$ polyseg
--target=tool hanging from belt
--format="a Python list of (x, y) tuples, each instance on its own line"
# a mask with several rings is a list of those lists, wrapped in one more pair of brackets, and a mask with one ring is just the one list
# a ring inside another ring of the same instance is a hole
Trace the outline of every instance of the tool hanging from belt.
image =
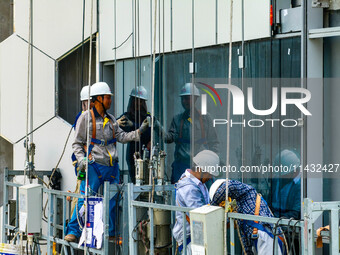
[[(261, 201), (261, 196), (258, 192), (256, 198), (255, 210), (254, 214), (255, 216), (259, 216)], [(254, 227), (253, 232), (251, 237), (253, 238), (251, 239), (257, 239), (258, 237), (258, 228)], [(258, 223), (258, 221), (253, 221), (256, 223)]]

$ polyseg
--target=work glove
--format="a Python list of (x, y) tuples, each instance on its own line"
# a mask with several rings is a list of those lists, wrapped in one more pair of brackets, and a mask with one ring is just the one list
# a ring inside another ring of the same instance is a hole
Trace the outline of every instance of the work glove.
[(87, 158), (85, 156), (82, 160), (81, 159), (79, 163), (78, 161), (78, 165), (77, 169), (78, 173), (80, 171), (85, 171), (86, 167), (86, 162)]
[(147, 117), (143, 122), (139, 129), (140, 133), (142, 133), (146, 131), (149, 127), (149, 122)]
[(130, 120), (124, 115), (119, 119), (117, 121), (120, 127), (131, 127), (133, 126), (133, 122)]

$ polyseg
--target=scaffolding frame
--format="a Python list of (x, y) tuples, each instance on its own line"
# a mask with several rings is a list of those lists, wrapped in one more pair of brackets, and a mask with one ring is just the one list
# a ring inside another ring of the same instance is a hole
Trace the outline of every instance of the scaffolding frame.
[(332, 202), (314, 202), (310, 199), (306, 198), (304, 201), (304, 223), (305, 227), (304, 236), (305, 243), (304, 248), (304, 254), (315, 254), (315, 230), (314, 226), (319, 217), (323, 215), (324, 212), (328, 212), (330, 215), (330, 232), (326, 231), (322, 233), (323, 240), (329, 241), (330, 248), (329, 250), (331, 255), (339, 254), (339, 219), (340, 201)]
[[(231, 244), (235, 244), (235, 229), (234, 224), (235, 220), (247, 220), (263, 222), (274, 224), (279, 223), (280, 226), (295, 226), (301, 229), (300, 233), (301, 249), (302, 254), (316, 254), (315, 239), (316, 241), (316, 232), (315, 225), (317, 220), (327, 211), (330, 215), (330, 231), (322, 232), (322, 236), (325, 243), (329, 243), (329, 249), (331, 255), (339, 254), (339, 219), (340, 201), (332, 202), (314, 202), (310, 199), (306, 198), (303, 204), (303, 220), (298, 220), (282, 219), (235, 213), (228, 213), (228, 217), (230, 221), (229, 235)], [(190, 208), (175, 206), (175, 185), (154, 185), (136, 186), (131, 183), (127, 183), (123, 188), (123, 213), (127, 223), (123, 227), (123, 254), (138, 254), (137, 243), (139, 242), (133, 238), (134, 228), (137, 222), (137, 216), (136, 211), (138, 207), (149, 209), (150, 226), (155, 226), (154, 225), (153, 210), (156, 209), (171, 211), (171, 226), (175, 221), (175, 211), (180, 212), (184, 215), (195, 208)], [(71, 248), (71, 254), (74, 254), (74, 250), (79, 249), (77, 243), (70, 243), (64, 240), (66, 227), (67, 205), (66, 197), (70, 196), (74, 198), (84, 198), (84, 195), (77, 194), (43, 188), (43, 194), (47, 194), (48, 200), (47, 212), (48, 210), (47, 235), (40, 234), (35, 236), (42, 240), (46, 240), (48, 255), (52, 254), (52, 246), (53, 242), (61, 246), (61, 254), (68, 254), (67, 246)], [(5, 244), (8, 240), (8, 231), (18, 231), (20, 221), (16, 220), (15, 226), (9, 225), (9, 187), (16, 188), (16, 199), (18, 202), (20, 184), (11, 182), (10, 178), (17, 175), (23, 175), (24, 171), (9, 170), (5, 167), (4, 172), (3, 214), (2, 241)], [(101, 249), (88, 248), (88, 253), (97, 254), (109, 254), (109, 200), (114, 197), (118, 190), (117, 185), (111, 185), (105, 181), (103, 189), (103, 213), (104, 231), (103, 244)], [(161, 204), (138, 201), (136, 200), (141, 193), (149, 193), (151, 192), (168, 192), (171, 194), (170, 199), (170, 204)], [(155, 249), (154, 244), (154, 228), (150, 227), (150, 249), (150, 254), (154, 254)], [(62, 200), (62, 224), (58, 224), (57, 219), (58, 199)], [(39, 177), (49, 175), (52, 171), (35, 171)], [(175, 254), (176, 244), (174, 238), (172, 238), (172, 254)], [(183, 254), (186, 254), (187, 243), (184, 237), (183, 244), (184, 250)], [(17, 202), (16, 207), (16, 219), (19, 219), (19, 209)], [(231, 254), (235, 254), (235, 246), (230, 244)], [(62, 238), (56, 238), (57, 231), (62, 231)], [(183, 221), (183, 233), (186, 237), (185, 221)], [(279, 245), (276, 239), (275, 246)]]

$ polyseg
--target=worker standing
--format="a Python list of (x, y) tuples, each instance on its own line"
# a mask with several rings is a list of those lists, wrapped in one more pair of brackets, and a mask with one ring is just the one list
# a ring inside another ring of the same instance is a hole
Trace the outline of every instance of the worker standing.
[[(200, 94), (196, 86), (191, 83), (186, 83), (184, 87), (182, 87), (180, 94), (182, 107), (184, 108), (184, 112), (174, 116), (169, 129), (167, 133), (162, 131), (165, 143), (171, 143), (175, 142), (176, 144), (174, 155), (174, 161), (172, 164), (172, 171), (171, 182), (176, 183), (187, 168), (190, 168), (191, 143), (191, 139), (194, 139), (194, 155), (205, 149), (210, 150), (217, 153), (219, 144), (216, 132), (213, 126), (212, 120), (209, 114), (203, 115), (195, 108), (195, 104)], [(194, 137), (191, 134), (191, 126), (194, 118)], [(191, 107), (194, 107), (194, 117), (191, 116)]]
[[(84, 112), (78, 119), (76, 128), (74, 144), (71, 144), (78, 162), (78, 171), (84, 171), (86, 167), (86, 161), (88, 161), (88, 195), (96, 195), (99, 188), (104, 181), (108, 181), (111, 183), (119, 183), (119, 177), (118, 154), (116, 148), (116, 141), (123, 143), (139, 140), (140, 134), (148, 128), (148, 122), (145, 120), (139, 129), (128, 133), (119, 128), (118, 124), (113, 116), (107, 112), (111, 105), (111, 100), (112, 94), (108, 85), (104, 82), (97, 82), (91, 86), (91, 95), (94, 106), (90, 113)], [(75, 241), (81, 234), (80, 227), (77, 219), (79, 211), (83, 204), (83, 199), (79, 199), (77, 208), (74, 211), (71, 219), (68, 225), (68, 232), (64, 239), (67, 241)], [(114, 209), (115, 207), (115, 197), (110, 200), (109, 234), (112, 238), (116, 236), (115, 225), (114, 227), (115, 217)], [(88, 149), (89, 159), (86, 158), (87, 150), (86, 146), (87, 140), (87, 125), (90, 114), (90, 135), (90, 139), (91, 143)], [(82, 180), (80, 188), (81, 193), (85, 195), (86, 182)]]
[[(138, 86), (137, 88), (133, 88), (130, 94), (130, 97), (127, 109), (127, 111), (117, 119), (120, 128), (127, 132), (129, 132), (138, 129), (142, 124), (143, 120), (152, 115), (148, 114), (146, 102), (147, 100), (147, 90), (142, 86)], [(132, 141), (127, 144), (126, 155), (126, 159), (128, 167), (130, 178), (133, 183), (137, 182), (136, 181), (135, 174), (135, 169), (134, 158), (133, 156), (135, 152), (139, 152), (141, 158), (144, 155), (142, 150), (143, 146), (149, 150), (150, 150), (151, 128), (149, 128), (140, 136), (140, 142), (136, 142)]]
[[(219, 157), (215, 152), (207, 150), (203, 150), (196, 155), (193, 159), (193, 167), (185, 170), (180, 179), (176, 185), (176, 206), (196, 208), (200, 207), (209, 203), (209, 193), (205, 183), (214, 176), (218, 175), (218, 171), (213, 171), (219, 163)], [(190, 220), (188, 212), (184, 220), (181, 212), (176, 212), (176, 221), (173, 230), (173, 235), (179, 246), (179, 251), (182, 252), (183, 248), (183, 239), (186, 238), (187, 242), (187, 254), (191, 255), (190, 241), (191, 243), (190, 234)], [(183, 237), (183, 220), (186, 221), (186, 237)]]
[[(88, 109), (89, 89), (89, 85), (82, 87), (80, 94), (81, 107), (82, 109), (77, 115), (74, 123), (72, 126), (75, 130), (78, 119), (82, 113), (86, 111)], [(78, 167), (77, 160), (74, 153), (73, 153), (71, 157), (73, 166), (75, 167), (75, 174), (77, 177), (78, 172), (77, 169)], [(78, 200), (78, 198), (73, 198), (72, 200), (71, 207), (71, 216), (73, 213), (73, 211)], [(81, 182), (81, 180), (77, 179), (77, 182), (76, 187), (74, 193), (79, 193), (80, 186)], [(94, 105), (92, 101), (90, 101), (90, 109), (92, 109), (93, 105)], [(70, 197), (66, 197), (69, 202), (71, 199)]]

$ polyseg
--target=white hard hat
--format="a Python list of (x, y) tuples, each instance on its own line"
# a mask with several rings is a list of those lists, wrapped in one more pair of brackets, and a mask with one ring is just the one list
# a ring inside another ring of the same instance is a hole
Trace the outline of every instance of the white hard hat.
[[(180, 94), (180, 96), (186, 96), (190, 95), (189, 96), (193, 94), (195, 96), (200, 96), (200, 93), (196, 86), (191, 83), (186, 83), (185, 86), (182, 87)], [(194, 90), (191, 88), (194, 87)]]
[[(81, 91), (80, 94), (80, 101), (83, 101), (88, 100), (88, 95), (89, 85), (85, 86), (84, 86)], [(91, 96), (90, 99), (92, 99)]]
[(209, 192), (209, 196), (211, 201), (212, 201), (215, 194), (217, 190), (220, 186), (221, 184), (225, 182), (225, 179), (217, 179), (211, 186)]
[(130, 94), (130, 96), (136, 97), (144, 100), (147, 100), (147, 90), (142, 86), (138, 86), (137, 88), (133, 88)]
[(204, 150), (200, 152), (193, 158), (193, 162), (197, 165), (195, 166), (202, 168), (203, 171), (207, 172), (216, 177), (219, 174), (217, 170), (217, 166), (219, 165), (220, 159), (219, 161), (219, 157), (215, 152), (208, 150)]
[(92, 96), (105, 95), (113, 95), (107, 83), (105, 82), (96, 82), (98, 83), (94, 83), (91, 87), (91, 98)]

